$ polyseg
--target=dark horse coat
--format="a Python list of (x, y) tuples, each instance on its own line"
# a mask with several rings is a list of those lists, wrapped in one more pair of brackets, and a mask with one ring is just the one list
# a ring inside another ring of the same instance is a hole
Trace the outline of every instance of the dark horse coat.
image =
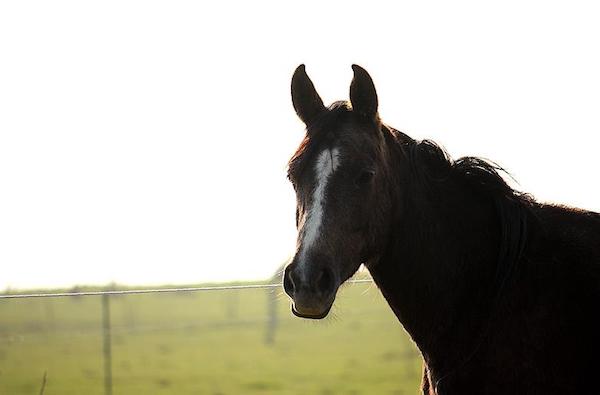
[(293, 300), (293, 312), (300, 317), (319, 318), (326, 316), (338, 288), (364, 262), (394, 312), (418, 346), (424, 358), (423, 393), (430, 394), (600, 394), (597, 376), (600, 366), (600, 215), (589, 211), (539, 203), (526, 194), (515, 191), (500, 177), (497, 165), (471, 156), (454, 161), (432, 141), (417, 141), (381, 122), (377, 113), (377, 98), (372, 80), (364, 70), (355, 65), (349, 102), (338, 102), (325, 108), (302, 66), (297, 69), (291, 84), (295, 110), (307, 126), (307, 136), (290, 162), (289, 175), (298, 196), (298, 252), (284, 274), (284, 288)]

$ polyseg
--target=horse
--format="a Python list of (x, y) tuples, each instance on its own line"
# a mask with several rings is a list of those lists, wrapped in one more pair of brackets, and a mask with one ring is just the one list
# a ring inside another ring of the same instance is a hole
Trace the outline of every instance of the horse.
[(283, 289), (290, 296), (292, 314), (307, 319), (322, 319), (328, 314), (340, 286), (364, 264), (392, 310), (419, 349), (423, 359), (422, 393), (427, 394), (575, 394), (600, 392), (595, 381), (600, 365), (600, 214), (566, 206), (541, 203), (508, 185), (498, 164), (474, 156), (454, 160), (435, 141), (418, 141), (381, 121), (378, 112), (378, 98), (372, 78), (366, 70), (354, 64), (348, 101), (337, 101), (326, 108), (302, 64), (294, 72), (291, 83), (292, 104), (297, 115), (306, 126), (306, 135), (288, 163), (288, 176), (296, 193), (297, 250), (283, 274)]

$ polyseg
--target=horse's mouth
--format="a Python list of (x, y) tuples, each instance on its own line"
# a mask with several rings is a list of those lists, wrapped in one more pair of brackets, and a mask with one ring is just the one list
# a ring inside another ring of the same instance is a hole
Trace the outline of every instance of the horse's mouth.
[(298, 311), (294, 303), (292, 303), (291, 306), (291, 310), (294, 315), (301, 318), (319, 320), (317, 319), (322, 319), (326, 317), (331, 309), (332, 305), (331, 303), (324, 311), (320, 312), (309, 310)]

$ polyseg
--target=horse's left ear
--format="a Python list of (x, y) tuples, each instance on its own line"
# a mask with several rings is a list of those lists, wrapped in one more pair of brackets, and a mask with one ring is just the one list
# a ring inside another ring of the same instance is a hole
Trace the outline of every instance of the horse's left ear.
[(354, 64), (352, 68), (354, 72), (354, 76), (350, 88), (350, 100), (354, 111), (363, 116), (369, 118), (374, 119), (377, 117), (378, 101), (377, 95), (373, 81), (367, 71), (358, 65)]

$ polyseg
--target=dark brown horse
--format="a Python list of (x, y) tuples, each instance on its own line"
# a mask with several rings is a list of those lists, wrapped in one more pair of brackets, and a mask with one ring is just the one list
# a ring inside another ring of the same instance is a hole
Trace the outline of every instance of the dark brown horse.
[(373, 82), (365, 70), (355, 65), (349, 102), (337, 102), (326, 108), (301, 64), (292, 78), (292, 98), (295, 111), (306, 125), (306, 136), (289, 163), (289, 176), (297, 195), (298, 250), (284, 274), (284, 289), (292, 299), (292, 312), (299, 317), (318, 319), (327, 315), (340, 285), (364, 263), (392, 309), (419, 348), (424, 358), (423, 392), (429, 394), (585, 394), (600, 393), (596, 375), (600, 373), (600, 215), (589, 211), (539, 203), (508, 186), (496, 165), (473, 156), (453, 160), (432, 141), (416, 141), (382, 122), (377, 114), (378, 100)]

